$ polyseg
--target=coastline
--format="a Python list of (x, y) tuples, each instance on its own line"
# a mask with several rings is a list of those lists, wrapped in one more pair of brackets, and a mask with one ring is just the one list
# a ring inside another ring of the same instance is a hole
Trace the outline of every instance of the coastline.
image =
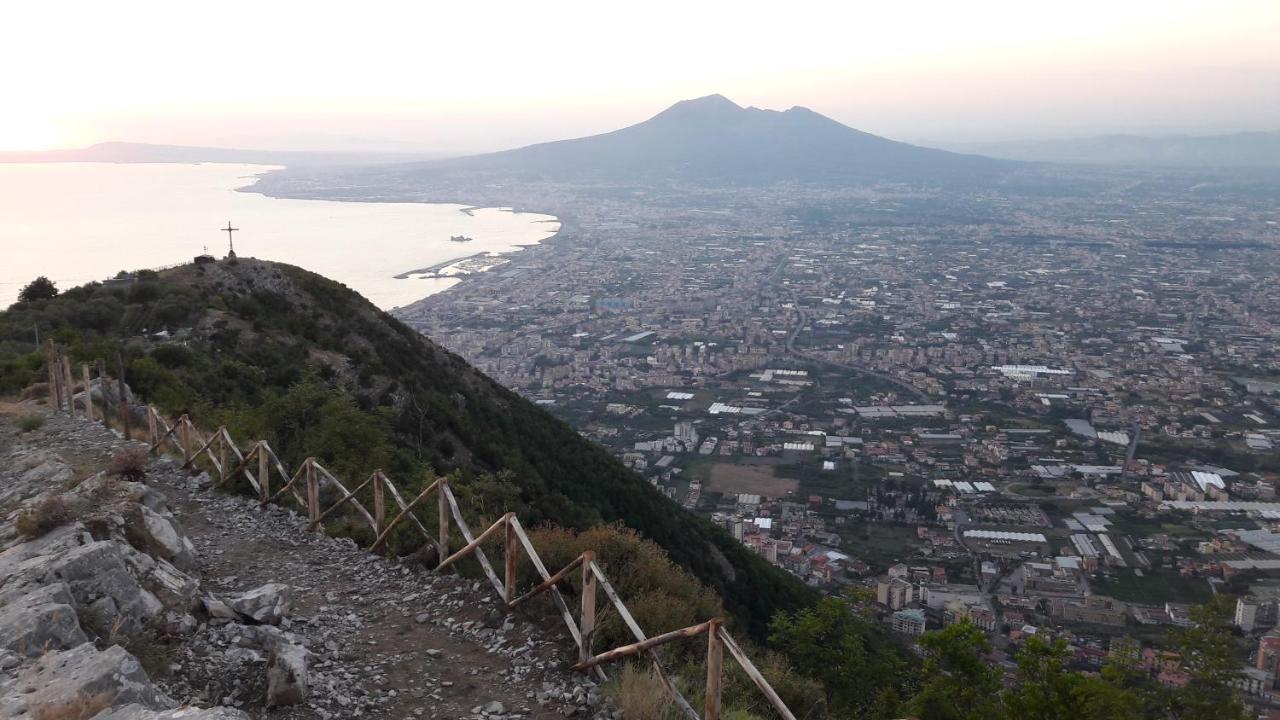
[[(393, 276), (392, 280), (453, 280), (449, 285), (415, 299), (413, 305), (433, 296), (445, 293), (468, 278), (477, 277), (513, 261), (516, 253), (541, 246), (558, 238), (564, 229), (564, 220), (551, 212), (527, 210), (505, 205), (479, 205), (456, 202), (379, 198), (364, 198), (321, 196), (300, 196), (293, 194), (278, 194), (259, 187), (266, 175), (289, 170), (287, 166), (274, 165), (242, 177), (249, 182), (237, 187), (233, 191), (257, 194), (274, 199), (289, 200), (317, 200), (329, 202), (348, 202), (447, 205), (459, 205), (458, 212), (473, 218), (478, 211), (491, 210), (519, 215), (523, 214), (546, 215), (544, 219), (534, 220), (529, 224), (557, 223), (558, 228), (545, 237), (532, 242), (512, 243), (510, 249), (502, 251), (484, 251), (453, 257), (423, 268), (407, 270)], [(465, 267), (470, 262), (472, 267)]]

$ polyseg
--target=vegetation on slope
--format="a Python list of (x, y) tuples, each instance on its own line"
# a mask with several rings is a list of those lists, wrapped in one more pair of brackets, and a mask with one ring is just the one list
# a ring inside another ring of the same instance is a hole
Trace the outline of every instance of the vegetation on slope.
[(422, 484), (430, 473), (456, 473), (460, 481), (486, 483), (501, 496), (503, 483), (514, 484), (513, 498), (522, 519), (530, 526), (552, 523), (576, 530), (619, 521), (652, 540), (720, 596), (729, 612), (759, 639), (774, 612), (801, 607), (814, 600), (812, 591), (741, 546), (719, 528), (680, 509), (603, 449), (587, 441), (562, 422), (499, 385), (381, 311), (344, 286), (295, 267), (243, 259), (239, 263), (184, 266), (161, 274), (140, 273), (136, 281), (78, 287), (53, 298), (16, 304), (0, 316), (0, 393), (14, 392), (43, 377), (42, 361), (34, 345), (34, 329), (67, 345), (76, 361), (124, 354), (129, 383), (142, 397), (172, 413), (188, 412), (205, 424), (223, 423), (242, 437), (264, 437), (291, 463), (313, 454), (342, 476), (357, 477), (379, 467), (410, 486)]

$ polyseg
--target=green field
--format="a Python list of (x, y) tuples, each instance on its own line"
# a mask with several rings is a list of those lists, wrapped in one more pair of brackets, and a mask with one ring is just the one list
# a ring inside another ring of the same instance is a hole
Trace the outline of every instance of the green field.
[(1181, 603), (1202, 603), (1212, 599), (1212, 591), (1204, 578), (1185, 577), (1173, 572), (1160, 573), (1149, 573), (1141, 577), (1131, 573), (1125, 573), (1113, 581), (1107, 582), (1101, 580), (1093, 582), (1092, 587), (1095, 594), (1110, 596), (1123, 601), (1151, 605), (1161, 605), (1166, 601)]

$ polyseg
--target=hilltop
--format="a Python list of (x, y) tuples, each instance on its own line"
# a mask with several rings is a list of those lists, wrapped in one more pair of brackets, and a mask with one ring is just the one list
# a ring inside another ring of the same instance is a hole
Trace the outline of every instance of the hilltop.
[(355, 477), (379, 468), (410, 486), (424, 484), (429, 472), (455, 473), (469, 504), (498, 511), (514, 507), (529, 526), (551, 523), (576, 530), (619, 521), (663, 547), (674, 561), (722, 597), (725, 607), (754, 635), (761, 638), (773, 613), (810, 603), (814, 593), (752, 553), (720, 529), (680, 508), (610, 455), (549, 414), (470, 367), (466, 362), (416, 333), (342, 285), (296, 267), (247, 259), (238, 262), (183, 266), (158, 274), (142, 272), (136, 281), (79, 287), (51, 300), (14, 306), (0, 316), (0, 393), (13, 392), (38, 379), (41, 360), (30, 343), (33, 326), (67, 344), (84, 359), (125, 353), (128, 379), (138, 395), (172, 413), (189, 412), (208, 426), (223, 424), (246, 437), (264, 437), (292, 464), (313, 453), (343, 476)]

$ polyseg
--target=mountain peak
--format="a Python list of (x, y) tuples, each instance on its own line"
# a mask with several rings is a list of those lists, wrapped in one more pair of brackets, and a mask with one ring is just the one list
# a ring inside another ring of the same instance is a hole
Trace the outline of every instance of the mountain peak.
[(742, 112), (743, 108), (721, 94), (712, 94), (707, 96), (679, 101), (660, 113), (657, 117), (682, 116), (725, 116)]

